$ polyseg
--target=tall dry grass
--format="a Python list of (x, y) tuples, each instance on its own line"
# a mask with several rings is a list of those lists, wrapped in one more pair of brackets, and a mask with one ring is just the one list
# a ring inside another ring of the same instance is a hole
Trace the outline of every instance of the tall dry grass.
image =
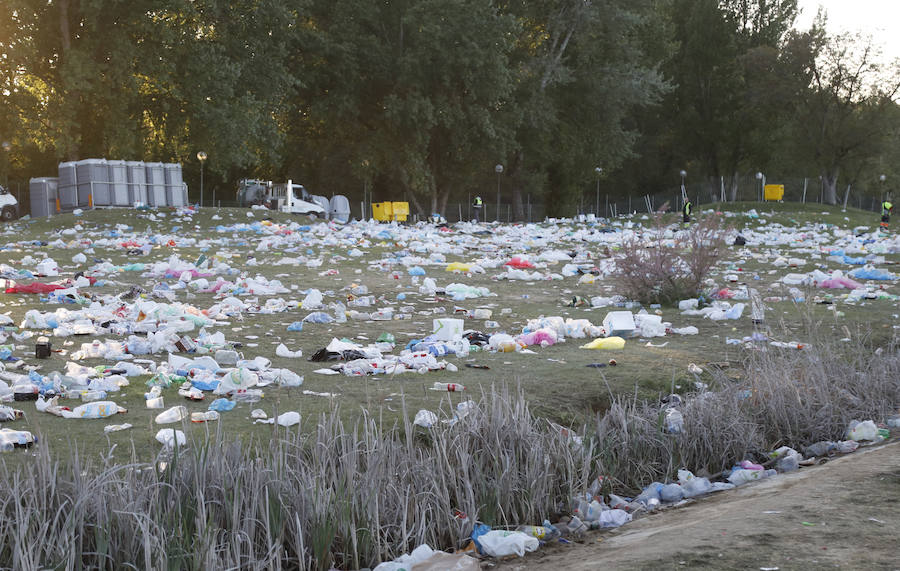
[(457, 546), (470, 533), (475, 519), (497, 526), (531, 523), (569, 511), (571, 495), (587, 490), (599, 475), (608, 491), (629, 494), (652, 481), (671, 478), (680, 467), (713, 474), (746, 457), (755, 458), (783, 443), (799, 447), (817, 440), (839, 438), (851, 418), (881, 419), (900, 403), (900, 357), (894, 345), (877, 355), (858, 346), (837, 343), (808, 351), (769, 351), (750, 354), (746, 380), (714, 379), (712, 392), (687, 396), (683, 405), (684, 429), (681, 434), (666, 434), (661, 405), (614, 397), (610, 408), (580, 429), (584, 441), (573, 438), (570, 431), (532, 415), (522, 391), (498, 388), (480, 396), (477, 408), (460, 422), (424, 429), (408, 423), (383, 428), (379, 419), (367, 416), (347, 425), (337, 410), (319, 418), (312, 430), (273, 429), (271, 441), (251, 443), (229, 442), (225, 435), (193, 442), (161, 464), (115, 464), (106, 459), (90, 464), (75, 450), (67, 463), (55, 462), (43, 446), (34, 461), (14, 469), (0, 463), (0, 567), (12, 569), (58, 568), (151, 569), (351, 569), (375, 565), (423, 543), (442, 548)]

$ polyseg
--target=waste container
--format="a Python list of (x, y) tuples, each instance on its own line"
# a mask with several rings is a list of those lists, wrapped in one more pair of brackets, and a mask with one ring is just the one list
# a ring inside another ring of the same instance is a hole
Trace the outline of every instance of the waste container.
[(407, 219), (409, 214), (409, 202), (391, 202), (392, 214), (392, 220), (404, 222), (408, 220)]
[(335, 195), (330, 199), (329, 206), (329, 215), (330, 219), (343, 223), (345, 223), (349, 220), (351, 211), (349, 202), (346, 196), (342, 195)]
[(764, 188), (764, 201), (782, 201), (784, 196), (784, 185), (780, 184), (766, 184)]
[(391, 221), (393, 211), (391, 202), (384, 202), (382, 203), (372, 203), (372, 215), (375, 220), (380, 221)]

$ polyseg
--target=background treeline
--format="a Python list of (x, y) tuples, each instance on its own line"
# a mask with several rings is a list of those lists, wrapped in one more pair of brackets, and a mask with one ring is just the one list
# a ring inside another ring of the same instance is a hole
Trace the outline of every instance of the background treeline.
[(32, 176), (55, 176), (58, 161), (95, 157), (183, 162), (193, 201), (199, 197), (199, 149), (208, 153), (204, 182), (225, 202), (234, 199), (238, 179), (246, 177), (300, 181), (318, 195), (345, 194), (357, 205), (366, 191), (373, 200), (408, 200), (421, 212), (440, 211), (477, 193), (493, 203), (498, 187), (519, 218), (527, 201), (544, 202), (548, 213), (563, 212), (593, 194), (599, 176), (610, 198), (658, 192), (678, 187), (680, 169), (709, 196), (734, 193), (738, 181), (756, 173), (816, 179), (826, 202), (840, 201), (845, 184), (877, 196), (900, 180), (900, 123), (898, 66), (883, 64), (877, 48), (864, 38), (827, 36), (820, 17), (809, 31), (791, 29), (797, 13), (796, 0), (283, 0), (4, 0), (0, 5), (0, 124), (2, 181), (25, 183)]

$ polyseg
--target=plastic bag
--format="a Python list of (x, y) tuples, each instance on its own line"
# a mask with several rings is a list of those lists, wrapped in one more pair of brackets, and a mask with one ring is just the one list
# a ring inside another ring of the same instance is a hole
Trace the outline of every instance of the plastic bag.
[(851, 422), (847, 431), (847, 438), (854, 441), (873, 441), (878, 440), (878, 429), (873, 420), (868, 420), (861, 422), (855, 420)]
[(169, 428), (159, 430), (156, 435), (156, 440), (165, 446), (165, 448), (170, 449), (174, 448), (176, 445), (180, 447), (185, 445), (186, 441), (186, 437), (183, 431)]
[(614, 350), (623, 349), (625, 345), (625, 339), (615, 336), (614, 337), (598, 338), (587, 344), (580, 346), (583, 349), (601, 349)]
[(517, 555), (521, 557), (527, 552), (535, 551), (539, 547), (539, 543), (538, 539), (517, 531), (492, 530), (478, 537), (482, 552), (487, 555), (494, 557), (503, 557), (511, 555)]

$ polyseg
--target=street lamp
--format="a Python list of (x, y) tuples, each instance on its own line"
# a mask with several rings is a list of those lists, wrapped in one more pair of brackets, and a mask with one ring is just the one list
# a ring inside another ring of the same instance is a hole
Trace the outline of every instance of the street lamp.
[(208, 157), (207, 153), (203, 151), (199, 151), (196, 156), (200, 162), (201, 166), (200, 189), (200, 199), (199, 206), (202, 207), (203, 203), (203, 178), (204, 164)]
[(758, 193), (758, 201), (762, 200), (764, 188), (764, 174), (759, 171), (756, 174), (756, 180), (760, 181), (760, 185)]
[(595, 167), (594, 170), (597, 176), (596, 202), (596, 210), (595, 210), (597, 218), (599, 218), (600, 189), (600, 178), (602, 175), (603, 169), (600, 167)]
[(687, 174), (686, 170), (682, 169), (679, 173), (681, 178), (681, 190), (682, 198), (683, 202), (687, 202), (687, 197), (685, 185), (685, 179)]
[(496, 220), (500, 221), (500, 176), (503, 172), (504, 168), (502, 164), (497, 164), (495, 167), (495, 171), (497, 174), (497, 215)]

